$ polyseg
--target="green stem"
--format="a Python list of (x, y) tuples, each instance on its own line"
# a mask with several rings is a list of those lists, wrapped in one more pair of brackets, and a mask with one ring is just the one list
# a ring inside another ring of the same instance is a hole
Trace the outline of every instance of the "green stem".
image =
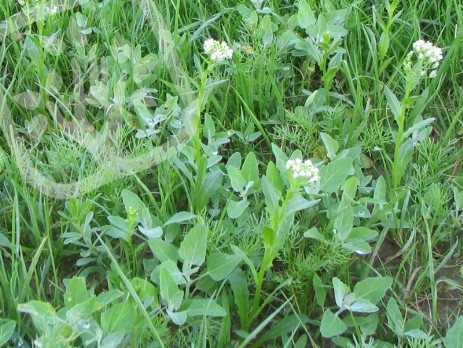
[(405, 94), (401, 102), (401, 108), (400, 113), (397, 119), (398, 129), (395, 146), (394, 152), (394, 156), (392, 172), (392, 185), (395, 190), (400, 184), (402, 176), (400, 165), (400, 150), (403, 140), (405, 121), (406, 112), (408, 107), (409, 99), (411, 93), (414, 87), (413, 83), (414, 80), (412, 75), (407, 76), (407, 80), (405, 90)]
[(401, 178), (400, 169), (400, 160), (399, 158), (400, 148), (402, 144), (402, 139), (404, 131), (404, 111), (401, 111), (401, 115), (399, 116), (399, 120), (397, 136), (394, 152), (393, 171), (393, 189), (397, 188), (400, 183)]
[(328, 51), (324, 52), (323, 60), (321, 68), (323, 76), (322, 78), (325, 91), (326, 101), (326, 106), (329, 106), (330, 102), (330, 96), (331, 82), (326, 79), (327, 72), (327, 68), (329, 56)]
[(210, 71), (210, 63), (206, 69), (206, 70), (202, 72), (201, 77), (198, 94), (198, 103), (196, 113), (196, 118), (195, 120), (196, 124), (194, 125), (195, 131), (195, 138), (194, 138), (196, 150), (197, 162), (198, 163), (201, 156), (201, 115), (203, 110), (203, 106), (205, 94), (205, 88), (207, 81), (208, 75)]
[(283, 202), (281, 207), (275, 217), (273, 217), (271, 225), (276, 234), (275, 239), (275, 243), (265, 249), (263, 259), (257, 275), (256, 284), (256, 289), (250, 316), (249, 324), (257, 317), (261, 310), (260, 305), (262, 291), (262, 287), (266, 271), (271, 268), (273, 261), (277, 256), (281, 246), (278, 242), (283, 238), (280, 236), (278, 236), (279, 227), (281, 222), (285, 217), (285, 213), (287, 205), (299, 188), (299, 186), (294, 187), (291, 182), (290, 190), (289, 189)]
[(262, 289), (263, 282), (265, 275), (266, 270), (271, 266), (273, 259), (269, 254), (268, 249), (266, 249), (264, 255), (262, 263), (258, 273), (256, 284), (256, 290), (251, 310), (251, 314), (250, 318), (249, 323), (251, 323), (259, 313), (259, 309)]

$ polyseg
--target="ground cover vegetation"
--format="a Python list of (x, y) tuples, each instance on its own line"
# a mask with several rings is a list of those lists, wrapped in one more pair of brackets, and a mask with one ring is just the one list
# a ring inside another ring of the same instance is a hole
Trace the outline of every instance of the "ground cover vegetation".
[(174, 0), (86, 0), (56, 3), (37, 0), (0, 2), (0, 121), (2, 128), (0, 140), (0, 346), (21, 347), (463, 347), (462, 283), (463, 181), (462, 157), (463, 113), (463, 8), (459, 1), (233, 0), (186, 1)]

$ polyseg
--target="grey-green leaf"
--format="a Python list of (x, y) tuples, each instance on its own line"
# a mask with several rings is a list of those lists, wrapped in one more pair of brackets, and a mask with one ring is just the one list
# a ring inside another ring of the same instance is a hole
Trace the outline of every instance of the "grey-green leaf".
[(16, 324), (14, 321), (10, 320), (0, 320), (0, 346), (4, 346), (8, 342), (12, 335), (13, 335)]
[(259, 179), (259, 174), (258, 163), (255, 155), (254, 152), (250, 152), (246, 157), (243, 164), (242, 168), (241, 173), (244, 179), (248, 182), (252, 181), (256, 183)]
[(395, 120), (398, 122), (398, 118), (401, 112), (402, 107), (398, 99), (392, 91), (386, 86), (384, 88), (388, 105), (390, 108)]
[(205, 260), (207, 242), (208, 230), (206, 226), (202, 224), (198, 224), (191, 229), (187, 234), (184, 239), (181, 243), (178, 252), (182, 260), (190, 265), (194, 265), (199, 266), (203, 264)]
[(250, 202), (241, 200), (242, 201), (229, 201), (228, 205), (227, 206), (227, 214), (229, 218), (235, 219), (241, 216), (246, 209), (249, 205), (249, 203)]
[(196, 216), (195, 214), (188, 212), (178, 212), (168, 219), (164, 224), (164, 226), (172, 224), (177, 223), (179, 224), (190, 220), (195, 218)]
[(448, 348), (463, 348), (463, 316), (460, 316), (453, 326), (448, 330), (446, 335), (443, 341), (445, 347)]
[(207, 269), (209, 274), (211, 278), (217, 281), (220, 281), (227, 278), (231, 273), (238, 265), (242, 259), (240, 256), (235, 254), (231, 255), (219, 252), (214, 254), (209, 255), (207, 259)]
[(387, 316), (388, 320), (388, 324), (389, 326), (394, 332), (397, 336), (402, 337), (403, 335), (403, 330), (404, 326), (403, 317), (401, 313), (397, 303), (395, 299), (391, 297), (388, 302), (386, 309)]
[(353, 312), (368, 313), (372, 313), (376, 312), (380, 309), (370, 302), (370, 301), (362, 299), (356, 299), (351, 305), (347, 306), (347, 309)]
[(314, 13), (311, 8), (309, 4), (306, 0), (300, 0), (299, 3), (299, 7), (297, 17), (298, 23), (301, 28), (306, 29), (311, 25), (315, 24), (316, 20)]
[(392, 284), (392, 277), (370, 277), (372, 278), (367, 278), (361, 281), (356, 284), (353, 291), (356, 295), (357, 298), (361, 298), (370, 302), (375, 305), (383, 298), (387, 290), (389, 290)]
[(131, 331), (134, 322), (136, 318), (136, 312), (133, 305), (131, 301), (126, 301), (115, 305), (110, 308), (101, 315), (101, 326), (105, 334), (116, 332), (123, 332), (127, 334)]
[(262, 185), (265, 201), (266, 207), (268, 211), (271, 216), (275, 216), (277, 214), (279, 207), (279, 203), (280, 197), (278, 193), (269, 180), (264, 176), (263, 178), (262, 176)]
[(196, 316), (205, 316), (222, 317), (226, 315), (226, 311), (219, 305), (214, 301), (207, 299), (196, 299), (192, 300), (188, 300), (183, 302), (180, 310), (185, 312), (189, 317)]
[(147, 242), (153, 254), (158, 260), (162, 262), (167, 260), (178, 261), (178, 252), (177, 248), (168, 242), (161, 239), (151, 239)]
[(326, 133), (321, 132), (323, 133), (320, 133), (320, 136), (325, 147), (327, 151), (327, 155), (329, 159), (333, 159), (335, 157), (339, 147), (338, 143), (329, 135)]
[(160, 291), (161, 297), (164, 302), (168, 307), (169, 310), (175, 310), (179, 308), (182, 302), (183, 298), (183, 292), (178, 287), (169, 271), (165, 266), (160, 269)]
[(85, 301), (89, 299), (90, 297), (87, 291), (86, 283), (84, 277), (74, 277), (70, 279), (66, 285), (66, 291), (64, 297), (65, 306), (69, 309), (76, 305)]
[(122, 197), (127, 214), (131, 213), (134, 211), (140, 215), (141, 215), (143, 210), (146, 209), (146, 206), (136, 194), (126, 189), (125, 188), (122, 192)]
[(343, 305), (343, 301), (345, 296), (350, 292), (348, 287), (341, 281), (337, 278), (335, 276), (332, 280), (335, 296), (335, 302), (340, 309)]
[(352, 165), (353, 161), (351, 158), (347, 157), (338, 159), (330, 163), (325, 167), (321, 168), (320, 173), (321, 180), (320, 181), (320, 186), (321, 190), (328, 193), (332, 193), (339, 189), (346, 179), (352, 169)]
[(329, 310), (325, 310), (321, 323), (320, 330), (321, 333), (324, 338), (329, 338), (343, 333), (347, 328), (343, 321)]
[(236, 168), (232, 166), (228, 167), (227, 166), (228, 177), (229, 175), (231, 185), (234, 191), (237, 192), (243, 192), (244, 188), (245, 187), (247, 183), (245, 179), (242, 175), (240, 171)]

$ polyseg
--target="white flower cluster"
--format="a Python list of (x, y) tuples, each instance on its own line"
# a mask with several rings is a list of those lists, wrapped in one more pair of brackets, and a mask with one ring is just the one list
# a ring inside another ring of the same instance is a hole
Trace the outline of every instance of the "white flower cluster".
[[(426, 75), (431, 78), (435, 77), (441, 60), (443, 59), (443, 54), (441, 48), (435, 46), (430, 42), (422, 40), (419, 40), (413, 43), (413, 50), (408, 53), (406, 65), (410, 68), (411, 66), (411, 61), (413, 56), (416, 55), (419, 62), (422, 68), (420, 71), (420, 76), (425, 77)], [(427, 74), (428, 69), (430, 71), (428, 75)]]
[(209, 55), (210, 59), (213, 61), (223, 61), (227, 59), (231, 59), (233, 55), (233, 50), (223, 41), (220, 42), (209, 37), (204, 43), (203, 48), (205, 53)]
[(45, 13), (47, 13), (51, 15), (57, 14), (59, 12), (59, 8), (56, 6), (50, 7), (46, 6), (45, 9)]
[(299, 158), (292, 160), (288, 160), (286, 164), (286, 169), (292, 171), (293, 177), (295, 179), (300, 178), (304, 179), (308, 179), (310, 184), (314, 184), (320, 180), (319, 169), (308, 159), (303, 161)]

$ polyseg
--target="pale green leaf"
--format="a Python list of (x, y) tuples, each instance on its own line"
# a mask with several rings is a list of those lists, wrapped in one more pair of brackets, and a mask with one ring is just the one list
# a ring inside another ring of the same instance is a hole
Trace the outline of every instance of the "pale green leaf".
[(0, 346), (4, 346), (9, 340), (13, 334), (16, 326), (16, 324), (14, 321), (10, 320), (1, 319), (0, 322)]
[(332, 193), (339, 189), (340, 187), (345, 181), (352, 169), (352, 165), (353, 161), (351, 158), (347, 157), (338, 159), (330, 163), (326, 166), (320, 169), (320, 186), (321, 190), (328, 193)]
[(276, 216), (277, 213), (279, 208), (280, 195), (279, 194), (276, 190), (272, 184), (267, 178), (265, 175), (263, 178), (262, 176), (262, 185), (264, 196), (266, 207), (270, 216)]
[(448, 348), (463, 348), (463, 316), (460, 316), (456, 322), (454, 324), (447, 332), (445, 337), (443, 341), (445, 347)]
[(177, 248), (170, 243), (165, 241), (161, 239), (148, 239), (148, 244), (153, 254), (159, 261), (163, 262), (167, 260), (177, 261), (179, 257), (178, 256), (178, 252)]
[(179, 310), (185, 312), (189, 317), (196, 316), (205, 316), (222, 317), (226, 315), (226, 311), (219, 305), (216, 302), (209, 299), (196, 299), (192, 300), (188, 300), (183, 302)]
[(299, 2), (297, 18), (299, 26), (304, 29), (306, 29), (310, 26), (314, 24), (315, 24), (316, 20), (315, 15), (311, 8), (309, 4), (306, 0), (300, 0)]
[(183, 298), (183, 292), (179, 289), (170, 272), (167, 267), (161, 267), (160, 272), (160, 286), (159, 284), (161, 298), (166, 305), (167, 305), (169, 310), (175, 310), (179, 308), (182, 302)]
[(141, 200), (136, 194), (126, 189), (125, 188), (122, 192), (122, 197), (126, 211), (128, 215), (133, 213), (134, 212), (139, 215), (141, 215), (144, 209), (147, 209), (146, 205)]
[(229, 218), (235, 219), (241, 216), (246, 209), (249, 205), (249, 203), (250, 202), (241, 200), (242, 201), (229, 201), (228, 205), (227, 206), (227, 214)]
[(320, 278), (317, 274), (318, 273), (314, 273), (313, 280), (313, 285), (315, 293), (315, 298), (317, 302), (317, 304), (321, 307), (323, 307), (325, 302), (326, 296), (326, 288), (323, 284)]
[(175, 312), (168, 309), (166, 311), (168, 315), (174, 323), (175, 324), (179, 326), (183, 325), (186, 322), (187, 318), (187, 313), (185, 312)]
[(258, 162), (256, 156), (253, 152), (249, 152), (244, 161), (242, 168), (241, 173), (246, 182), (251, 182), (251, 181), (255, 183), (259, 181), (259, 175)]
[(243, 192), (243, 190), (247, 183), (240, 171), (236, 168), (232, 166), (228, 167), (227, 166), (227, 170), (230, 181), (232, 187), (235, 192)]
[(388, 322), (388, 325), (398, 337), (402, 337), (403, 336), (403, 332), (404, 324), (403, 317), (401, 313), (397, 303), (395, 299), (391, 297), (388, 302), (387, 305), (386, 310)]
[(184, 238), (180, 245), (178, 252), (182, 260), (190, 265), (194, 265), (199, 266), (203, 264), (205, 260), (208, 232), (208, 230), (206, 226), (202, 224), (198, 224), (191, 229)]
[(132, 330), (133, 324), (136, 318), (136, 312), (134, 307), (131, 301), (126, 301), (114, 305), (106, 311), (102, 313), (101, 318), (101, 327), (106, 335), (115, 332), (122, 332), (128, 334)]
[(348, 287), (341, 281), (336, 277), (335, 276), (332, 280), (335, 297), (335, 301), (337, 305), (339, 308), (343, 307), (344, 298), (350, 291)]
[(313, 227), (304, 233), (304, 237), (321, 241), (325, 241), (325, 240), (324, 236), (320, 233), (316, 227)]
[(338, 317), (329, 310), (326, 310), (322, 318), (320, 329), (321, 334), (325, 338), (329, 338), (343, 333), (347, 328), (347, 327), (339, 317)]
[(360, 299), (356, 299), (351, 305), (345, 307), (349, 310), (353, 312), (368, 313), (372, 313), (376, 312), (380, 309), (367, 300)]
[(64, 297), (65, 306), (69, 309), (76, 305), (89, 299), (90, 297), (88, 293), (86, 283), (84, 277), (74, 277), (70, 279), (66, 285), (66, 291)]
[(207, 269), (209, 274), (211, 278), (217, 281), (220, 281), (227, 278), (230, 274), (238, 265), (242, 259), (240, 256), (235, 254), (231, 255), (219, 252), (214, 254), (209, 255), (207, 259)]
[(339, 150), (339, 146), (338, 144), (331, 136), (326, 133), (321, 132), (323, 133), (320, 133), (320, 136), (325, 147), (327, 151), (327, 156), (329, 159), (333, 159), (336, 155), (337, 151)]
[(384, 88), (388, 105), (391, 110), (391, 111), (394, 116), (394, 118), (398, 123), (398, 119), (401, 113), (402, 107), (398, 99), (394, 93), (386, 86)]
[(195, 214), (188, 212), (178, 212), (168, 219), (164, 224), (164, 226), (176, 223), (179, 224), (193, 219), (197, 216)]
[(385, 294), (390, 288), (392, 284), (392, 277), (370, 277), (372, 278), (367, 278), (361, 281), (356, 284), (353, 291), (357, 297), (362, 299), (367, 300), (373, 304), (377, 304), (384, 296)]

